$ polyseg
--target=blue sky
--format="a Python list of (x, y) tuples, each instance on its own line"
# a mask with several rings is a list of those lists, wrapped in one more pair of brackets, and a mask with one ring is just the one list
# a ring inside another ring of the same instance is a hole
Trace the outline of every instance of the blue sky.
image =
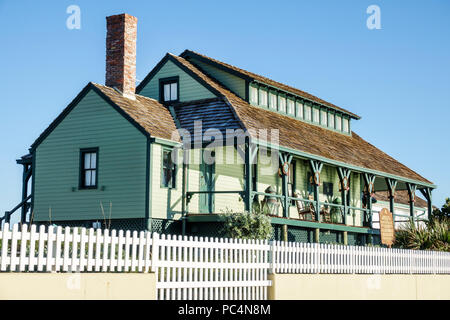
[[(138, 17), (137, 78), (142, 80), (167, 51), (178, 54), (187, 48), (277, 80), (311, 93), (362, 116), (361, 120), (354, 122), (352, 129), (365, 139), (438, 185), (433, 201), (440, 207), (445, 197), (450, 196), (450, 172), (448, 166), (450, 151), (448, 147), (450, 108), (450, 2), (445, 0), (415, 1), (276, 1), (112, 1), (0, 1), (0, 32), (2, 43), (0, 53), (0, 96), (0, 214), (20, 202), (22, 169), (15, 162), (49, 124), (89, 81), (104, 83), (106, 16), (126, 12)], [(66, 27), (67, 7), (74, 4), (81, 8), (81, 30), (70, 30)], [(368, 30), (366, 8), (373, 3), (381, 8), (381, 30)]]

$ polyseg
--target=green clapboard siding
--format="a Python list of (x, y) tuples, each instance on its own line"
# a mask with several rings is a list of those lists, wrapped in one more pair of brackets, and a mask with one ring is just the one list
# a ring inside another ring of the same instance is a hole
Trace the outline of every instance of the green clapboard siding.
[(140, 92), (140, 95), (146, 96), (158, 100), (160, 99), (159, 94), (159, 79), (178, 76), (179, 78), (179, 101), (181, 102), (212, 98), (216, 96), (200, 83), (181, 69), (171, 61), (167, 61), (161, 68)]
[[(106, 218), (109, 219), (110, 209), (112, 203), (111, 219), (128, 218), (145, 218), (146, 148), (146, 137), (135, 127), (99, 96), (91, 90), (41, 144), (37, 147), (36, 154), (34, 217), (34, 221), (48, 221), (51, 208), (51, 221), (94, 219), (104, 220), (100, 205), (102, 201)], [(99, 147), (98, 182), (98, 189), (79, 190), (79, 172), (80, 148), (89, 148), (94, 147)]]
[(199, 67), (206, 73), (214, 78), (221, 83), (226, 87), (243, 99), (246, 99), (246, 84), (244, 79), (238, 77), (203, 62), (197, 59), (192, 59), (192, 62)]

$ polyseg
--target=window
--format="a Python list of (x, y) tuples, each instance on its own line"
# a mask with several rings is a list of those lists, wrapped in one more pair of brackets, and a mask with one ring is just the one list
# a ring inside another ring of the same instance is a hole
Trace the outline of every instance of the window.
[(345, 132), (349, 132), (349, 119), (347, 118), (343, 118), (343, 131)]
[(323, 182), (323, 194), (326, 196), (332, 197), (333, 195), (333, 183), (329, 182)]
[(290, 115), (294, 115), (295, 113), (295, 102), (292, 100), (288, 99), (287, 102), (287, 113)]
[(341, 131), (342, 129), (342, 120), (341, 116), (336, 116), (336, 130)]
[(319, 123), (320, 119), (319, 120), (320, 115), (319, 110), (318, 108), (313, 108), (313, 122), (318, 123)]
[(179, 90), (178, 81), (179, 83), (178, 77), (171, 77), (173, 78), (168, 78), (160, 79), (160, 98), (162, 102), (169, 102), (178, 101), (179, 97)]
[(301, 119), (303, 119), (303, 104), (302, 104), (298, 102), (296, 104), (296, 116)]
[(254, 105), (257, 105), (258, 103), (258, 89), (256, 87), (250, 86), (250, 103)]
[(267, 91), (263, 90), (264, 89), (259, 89), (259, 105), (267, 107)]
[(279, 97), (279, 111), (283, 112), (284, 114), (286, 111), (286, 98), (282, 97)]
[(333, 129), (335, 128), (335, 121), (334, 114), (330, 113), (328, 115), (328, 126)]
[(176, 166), (174, 162), (173, 163), (172, 155), (173, 153), (171, 149), (163, 149), (162, 162), (162, 168), (161, 187), (170, 188), (175, 188), (176, 186)]
[(305, 105), (305, 120), (310, 121), (311, 121), (312, 117), (311, 119), (311, 106), (307, 105)]
[(97, 188), (97, 180), (98, 152), (98, 148), (94, 148), (90, 149), (80, 149), (80, 183), (79, 187), (83, 189)]
[(326, 126), (328, 126), (328, 115), (326, 110), (322, 110), (320, 111), (321, 113), (321, 125)]
[(270, 106), (269, 104), (270, 108), (271, 108), (275, 110), (277, 109), (277, 96), (275, 94), (271, 93), (270, 94), (270, 102), (269, 100)]

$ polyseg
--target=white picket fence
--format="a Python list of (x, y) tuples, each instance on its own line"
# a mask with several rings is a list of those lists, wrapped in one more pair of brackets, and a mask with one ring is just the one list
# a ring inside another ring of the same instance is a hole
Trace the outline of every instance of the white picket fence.
[(272, 247), (271, 251), (273, 255), (271, 269), (272, 272), (279, 273), (315, 273), (352, 274), (450, 274), (450, 253), (446, 252), (373, 247), (351, 246), (311, 243), (283, 242), (272, 242)]
[(159, 299), (185, 299), (194, 300), (213, 299), (217, 300), (238, 299), (250, 300), (257, 299), (267, 299), (267, 288), (272, 284), (268, 278), (270, 245), (268, 241), (252, 240), (186, 237), (154, 234), (153, 269), (157, 274), (158, 278), (157, 287), (157, 294)]
[(109, 230), (61, 227), (49, 227), (47, 233), (44, 226), (40, 226), (39, 231), (34, 224), (29, 228), (24, 224), (20, 231), (18, 224), (13, 225), (13, 229), (9, 231), (9, 225), (5, 224), (0, 232), (1, 247), (0, 262), (0, 271), (22, 272), (26, 271), (73, 272), (149, 272), (151, 261), (150, 256), (152, 241), (149, 232), (137, 232)]
[(47, 231), (43, 225), (39, 227), (23, 225), (20, 231), (16, 223), (11, 229), (7, 223), (0, 232), (0, 271), (21, 272), (155, 272), (157, 276), (157, 299), (267, 299), (267, 289), (271, 284), (267, 274), (271, 273), (398, 274), (450, 274), (450, 253), (442, 252), (351, 246), (270, 241), (205, 238), (173, 236), (147, 232), (106, 230), (97, 229), (49, 227)]

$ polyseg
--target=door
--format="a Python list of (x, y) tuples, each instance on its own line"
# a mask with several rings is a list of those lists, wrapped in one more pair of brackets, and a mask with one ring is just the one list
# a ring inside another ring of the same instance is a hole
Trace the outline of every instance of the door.
[[(207, 191), (209, 192), (214, 191), (214, 187), (215, 165), (213, 164), (207, 164), (203, 162), (200, 165), (200, 191)], [(214, 194), (210, 193), (206, 193), (204, 194), (200, 194), (199, 199), (199, 209), (200, 213), (214, 213)]]

